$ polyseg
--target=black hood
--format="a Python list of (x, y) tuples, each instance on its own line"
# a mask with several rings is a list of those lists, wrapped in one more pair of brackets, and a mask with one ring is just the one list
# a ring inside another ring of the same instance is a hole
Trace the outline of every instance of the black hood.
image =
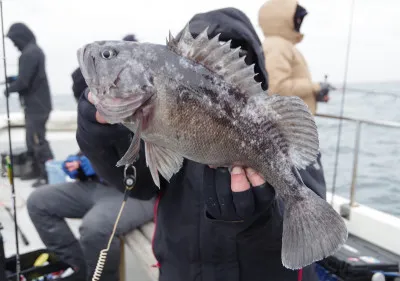
[(123, 41), (128, 41), (137, 42), (136, 36), (133, 34), (130, 34), (126, 35), (123, 39)]
[(31, 42), (35, 42), (35, 37), (33, 33), (25, 24), (21, 23), (14, 23), (10, 28), (8, 32), (7, 37), (10, 38), (18, 49), (21, 51)]
[(308, 13), (306, 9), (300, 5), (298, 4), (297, 4), (295, 13), (294, 18), (294, 23), (295, 31), (300, 32), (300, 29), (302, 24), (305, 17)]
[[(264, 90), (268, 90), (268, 76), (265, 67), (265, 61), (263, 52), (261, 42), (255, 30), (248, 17), (241, 11), (235, 8), (224, 8), (222, 9), (214, 10), (204, 13), (195, 14), (189, 23), (190, 31), (193, 37), (197, 37), (208, 25), (208, 35), (210, 39), (220, 33), (220, 40), (225, 41), (232, 40), (231, 44), (233, 48), (240, 46), (247, 51), (246, 63), (250, 64), (255, 62), (255, 70), (257, 74), (255, 80), (262, 83), (262, 87)], [(177, 38), (179, 38), (183, 30), (178, 33)]]

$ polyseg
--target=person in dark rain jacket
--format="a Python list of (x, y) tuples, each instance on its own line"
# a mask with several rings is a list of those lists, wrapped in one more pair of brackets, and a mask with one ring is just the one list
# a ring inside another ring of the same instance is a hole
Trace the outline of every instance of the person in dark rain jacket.
[[(143, 143), (141, 143), (140, 159), (134, 164), (137, 170), (137, 188), (132, 189), (131, 196), (145, 200), (158, 196), (155, 211), (155, 232), (153, 242), (153, 250), (158, 263), (161, 281), (299, 281), (317, 281), (314, 264), (299, 271), (288, 270), (282, 266), (281, 257), (282, 222), (281, 202), (276, 198), (274, 189), (257, 174), (239, 167), (234, 168), (231, 173), (225, 168), (214, 168), (185, 159), (182, 169), (167, 182), (162, 179), (160, 192), (154, 184), (146, 164)], [(87, 88), (79, 100), (77, 140), (81, 149), (90, 160), (98, 174), (105, 180), (118, 187), (123, 193), (123, 168), (115, 167), (116, 162), (123, 156), (129, 146), (132, 134), (120, 124), (106, 124), (93, 105), (90, 92)], [(232, 8), (226, 8), (195, 15), (190, 22), (190, 30), (194, 38), (208, 26), (209, 38), (222, 33), (220, 38), (224, 41), (232, 40), (232, 46), (242, 46), (244, 54), (248, 55), (247, 63), (256, 63), (256, 70), (259, 74), (254, 78), (261, 82), (264, 89), (268, 87), (261, 44), (247, 16), (239, 10)], [(323, 175), (314, 175), (322, 172), (311, 167), (300, 172), (306, 185), (321, 196), (325, 196), (325, 187), (319, 180)]]
[(48, 81), (45, 66), (45, 56), (41, 48), (36, 44), (36, 40), (32, 31), (24, 23), (15, 23), (9, 29), (7, 36), (21, 53), (19, 60), (19, 73), (15, 80), (11, 82), (5, 95), (15, 92), (19, 93), (20, 99), (24, 109), (25, 118), (26, 140), (28, 155), (33, 161), (32, 172), (23, 176), (23, 179), (30, 179), (39, 178), (32, 186), (36, 187), (47, 183), (47, 177), (45, 169), (45, 161), (53, 159), (53, 154), (49, 144), (46, 138), (46, 124), (52, 109), (52, 103)]

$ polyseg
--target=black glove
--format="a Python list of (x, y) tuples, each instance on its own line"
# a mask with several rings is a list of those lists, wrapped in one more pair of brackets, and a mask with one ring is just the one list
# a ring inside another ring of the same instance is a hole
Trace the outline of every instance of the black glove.
[(316, 98), (317, 102), (328, 102), (329, 98), (329, 91), (333, 88), (330, 84), (326, 83), (320, 83), (321, 89), (319, 93), (318, 93)]
[(239, 192), (233, 192), (231, 189), (231, 175), (228, 169), (224, 168), (212, 169), (207, 167), (205, 171), (206, 174), (204, 178), (209, 182), (205, 186), (204, 194), (205, 198), (206, 210), (208, 218), (213, 220), (226, 222), (245, 221), (251, 221), (257, 218), (257, 216), (266, 210), (273, 202), (275, 198), (275, 190), (267, 183), (262, 184), (261, 186), (253, 187), (245, 191)]
[(4, 90), (4, 95), (6, 98), (9, 97), (9, 91), (8, 93), (7, 89)]

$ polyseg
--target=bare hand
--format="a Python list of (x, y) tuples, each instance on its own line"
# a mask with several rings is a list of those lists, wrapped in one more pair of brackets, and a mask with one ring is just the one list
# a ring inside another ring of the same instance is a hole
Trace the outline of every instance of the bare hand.
[[(107, 124), (107, 121), (102, 117), (98, 111), (96, 111), (96, 116), (95, 114), (96, 121), (102, 124)], [(89, 92), (88, 95), (88, 101), (93, 104), (94, 104), (94, 102), (93, 97), (91, 92)]]
[(74, 161), (70, 162), (66, 162), (65, 165), (69, 172), (75, 171), (75, 170), (79, 169), (80, 165), (80, 162), (78, 161)]
[[(251, 186), (256, 187), (262, 185), (266, 182), (261, 176), (261, 175), (251, 168), (242, 169), (244, 168), (237, 166), (236, 166), (232, 168), (231, 177), (231, 188), (232, 192), (240, 192), (248, 190)], [(215, 169), (217, 167), (211, 166), (208, 167)]]
[(231, 176), (231, 188), (232, 192), (240, 192), (248, 190), (251, 186), (256, 187), (262, 185), (266, 182), (256, 171), (251, 168), (248, 168), (244, 169), (240, 167), (237, 166), (232, 169)]

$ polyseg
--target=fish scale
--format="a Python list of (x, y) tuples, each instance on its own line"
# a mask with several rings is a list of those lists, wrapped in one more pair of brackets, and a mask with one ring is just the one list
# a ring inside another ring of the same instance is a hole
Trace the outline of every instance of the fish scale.
[[(110, 123), (121, 123), (134, 132), (132, 143), (123, 157), (118, 161), (117, 166), (132, 164), (138, 157), (140, 139), (144, 140), (146, 162), (156, 185), (160, 186), (160, 175), (168, 181), (181, 169), (184, 158), (200, 163), (215, 166), (229, 166), (238, 165), (255, 168), (273, 187), (278, 197), (283, 201), (284, 209), (281, 258), (284, 266), (291, 269), (298, 269), (331, 255), (343, 245), (348, 236), (345, 222), (328, 203), (318, 196), (303, 183), (298, 171), (314, 163), (319, 152), (318, 132), (314, 119), (307, 106), (299, 97), (271, 95), (261, 89), (261, 84), (255, 81), (254, 65), (247, 65), (244, 57), (239, 55), (239, 48), (232, 49), (229, 42), (219, 42), (219, 35), (209, 39), (207, 29), (193, 39), (188, 24), (179, 39), (170, 34), (166, 46), (146, 43), (111, 41), (89, 44), (78, 50), (79, 63), (88, 86), (96, 97), (95, 105), (100, 114)], [(106, 59), (101, 55), (105, 51), (114, 55)]]

